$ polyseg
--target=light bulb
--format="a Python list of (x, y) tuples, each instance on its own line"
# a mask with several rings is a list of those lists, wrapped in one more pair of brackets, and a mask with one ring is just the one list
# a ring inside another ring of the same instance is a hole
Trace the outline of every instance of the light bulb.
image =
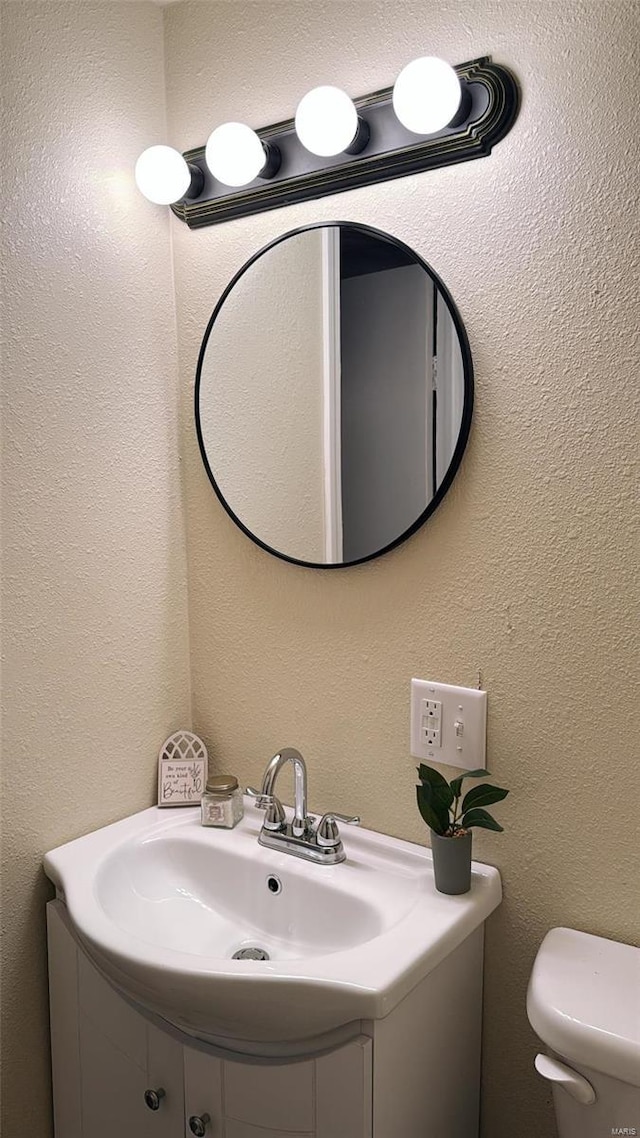
[(347, 94), (340, 89), (332, 86), (320, 86), (307, 93), (299, 103), (295, 117), (295, 127), (298, 137), (305, 148), (314, 154), (325, 157), (337, 155), (348, 149), (353, 143), (358, 132), (358, 115), (354, 104)]
[(146, 198), (156, 204), (168, 205), (177, 202), (186, 195), (191, 185), (192, 175), (188, 165), (182, 154), (173, 148), (165, 145), (155, 145), (145, 150), (137, 160), (135, 168), (135, 178), (138, 188)]
[(259, 136), (247, 125), (237, 122), (227, 122), (216, 128), (207, 141), (205, 152), (206, 162), (214, 177), (223, 184), (234, 187), (246, 185), (254, 180), (267, 164), (267, 155)]
[(455, 70), (443, 60), (435, 57), (422, 57), (412, 61), (401, 72), (396, 81), (393, 91), (393, 106), (396, 116), (407, 129), (415, 133), (425, 135), (435, 133), (449, 124), (457, 112), (461, 99), (461, 85)]

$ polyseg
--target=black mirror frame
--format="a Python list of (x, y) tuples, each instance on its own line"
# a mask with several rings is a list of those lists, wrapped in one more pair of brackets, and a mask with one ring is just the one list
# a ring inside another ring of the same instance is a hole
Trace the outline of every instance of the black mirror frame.
[[(412, 248), (399, 239), (373, 227), (349, 221), (323, 221), (290, 230), (271, 241), (251, 257), (234, 276), (224, 290), (208, 322), (198, 356), (194, 397), (196, 433), (201, 456), (208, 477), (217, 497), (227, 513), (242, 532), (267, 553), (287, 562), (307, 568), (331, 570), (349, 568), (378, 558), (398, 547), (421, 528), (437, 508), (447, 493), (460, 466), (470, 433), (474, 400), (474, 384), (472, 359), (467, 333), (457, 308), (448, 290), (438, 275)], [(378, 240), (384, 240), (399, 247), (427, 272), (437, 287), (447, 307), (458, 336), (463, 364), (464, 384), (463, 408), (459, 433), (452, 457), (443, 479), (424, 511), (404, 532), (387, 545), (364, 557), (351, 561), (328, 563), (311, 562), (292, 557), (270, 546), (251, 531), (242, 521), (227, 502), (215, 478), (208, 459), (202, 432), (199, 403), (203, 363), (209, 339), (217, 317), (228, 296), (239, 280), (252, 265), (271, 249), (287, 239), (311, 230), (334, 227), (349, 227)]]

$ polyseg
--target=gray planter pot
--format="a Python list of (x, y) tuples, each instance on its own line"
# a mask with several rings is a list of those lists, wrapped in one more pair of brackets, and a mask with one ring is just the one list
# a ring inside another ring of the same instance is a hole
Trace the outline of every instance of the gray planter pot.
[(457, 895), (469, 892), (471, 883), (471, 866), (472, 832), (456, 837), (442, 837), (430, 829), (436, 889), (444, 894)]

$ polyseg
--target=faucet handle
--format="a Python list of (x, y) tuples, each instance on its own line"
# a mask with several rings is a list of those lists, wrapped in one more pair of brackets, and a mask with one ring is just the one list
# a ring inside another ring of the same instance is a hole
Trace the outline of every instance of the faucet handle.
[(255, 803), (256, 807), (264, 809), (272, 802), (273, 796), (262, 792), (253, 787), (247, 786), (245, 789), (245, 793), (249, 796), (257, 800)]
[(316, 829), (317, 842), (319, 846), (326, 847), (337, 847), (340, 843), (340, 838), (337, 821), (351, 825), (358, 825), (360, 822), (360, 816), (347, 816), (339, 813), (331, 812), (323, 815)]
[(281, 802), (275, 795), (266, 794), (251, 787), (246, 787), (246, 793), (256, 800), (255, 804), (257, 808), (266, 810), (264, 824), (264, 828), (268, 830), (280, 830), (285, 823), (286, 819), (285, 812)]

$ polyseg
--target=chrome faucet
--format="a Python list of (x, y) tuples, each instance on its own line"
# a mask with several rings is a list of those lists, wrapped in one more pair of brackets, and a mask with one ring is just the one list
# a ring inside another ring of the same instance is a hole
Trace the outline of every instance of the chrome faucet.
[(294, 815), (292, 823), (292, 832), (297, 837), (301, 837), (308, 832), (310, 824), (307, 814), (307, 771), (305, 762), (300, 752), (294, 748), (287, 747), (276, 753), (269, 762), (264, 774), (261, 794), (261, 798), (274, 798), (274, 789), (278, 774), (287, 763), (292, 763), (294, 772)]
[[(345, 860), (346, 856), (337, 825), (337, 820), (352, 825), (359, 825), (360, 817), (350, 817), (334, 813), (324, 815), (314, 828), (314, 818), (307, 816), (307, 771), (305, 762), (300, 752), (294, 748), (286, 747), (276, 753), (269, 762), (265, 771), (261, 791), (248, 786), (247, 793), (256, 799), (256, 806), (265, 810), (265, 819), (258, 839), (261, 845), (323, 864), (336, 864)], [(273, 792), (278, 774), (287, 763), (292, 763), (294, 774), (294, 810), (292, 822), (288, 822), (281, 802)]]

